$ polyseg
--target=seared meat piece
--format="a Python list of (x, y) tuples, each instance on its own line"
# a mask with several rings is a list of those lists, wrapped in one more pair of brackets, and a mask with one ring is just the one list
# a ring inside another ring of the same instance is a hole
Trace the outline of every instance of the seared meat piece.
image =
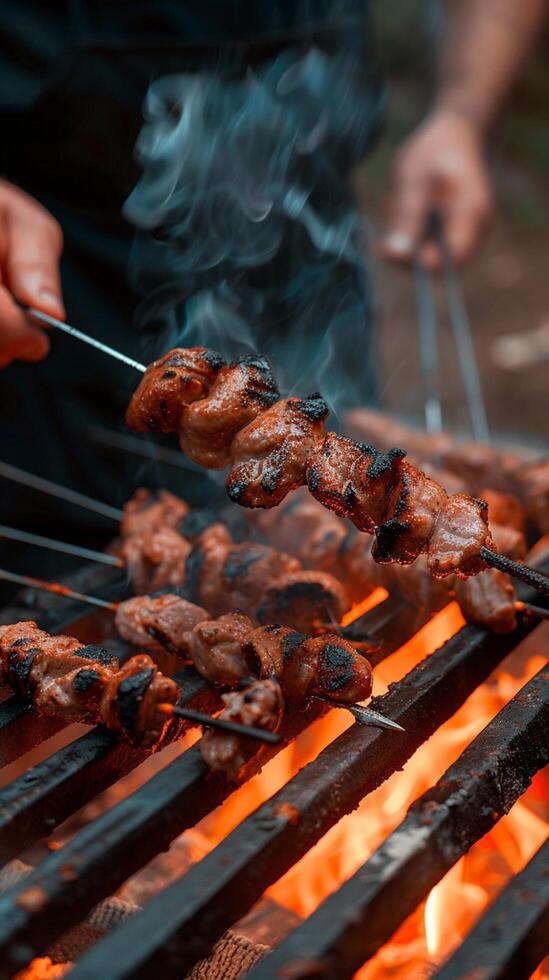
[[(284, 701), (280, 687), (275, 679), (253, 682), (243, 690), (232, 692), (222, 696), (225, 706), (219, 717), (238, 723), (270, 731), (276, 731), (280, 724), (284, 709)], [(258, 751), (258, 741), (219, 730), (209, 729), (198, 743), (202, 756), (210, 768), (236, 774)]]
[[(190, 600), (204, 605), (210, 612), (214, 612), (216, 608), (222, 593), (222, 572), (228, 550), (233, 543), (229, 530), (221, 521), (208, 526), (198, 537), (186, 562), (185, 581), (185, 591)], [(229, 611), (222, 607), (221, 612)]]
[(164, 651), (181, 656), (185, 654), (184, 638), (197, 624), (209, 618), (209, 614), (200, 607), (175, 594), (167, 593), (161, 595), (151, 596), (143, 595), (121, 602), (115, 614), (115, 622), (119, 635), (125, 640), (137, 646), (143, 646), (149, 649)]
[(469, 492), (479, 493), (483, 486), (488, 485), (496, 489), (504, 489), (506, 482), (501, 465), (499, 455), (491, 446), (479, 443), (453, 443), (444, 452), (441, 456), (442, 465), (465, 481)]
[(234, 686), (250, 675), (247, 663), (240, 644), (254, 628), (253, 622), (245, 615), (238, 613), (229, 613), (214, 620), (207, 620), (194, 627), (185, 637), (186, 650), (198, 672), (213, 684), (224, 686)]
[(400, 467), (401, 476), (397, 500), (390, 517), (376, 528), (376, 540), (372, 552), (376, 561), (381, 563), (394, 562), (409, 564), (415, 561), (419, 554), (426, 550), (439, 514), (448, 497), (446, 493), (440, 485), (427, 477), (418, 469), (403, 461)]
[(481, 546), (492, 547), (492, 541), (487, 519), (487, 505), (483, 502), (463, 494), (457, 494), (448, 497), (438, 517), (428, 548), (428, 566), (433, 576), (443, 578), (450, 574), (455, 574), (463, 578), (477, 574), (486, 567), (479, 554)]
[(523, 533), (525, 525), (525, 516), (524, 511), (519, 501), (514, 495), (505, 493), (488, 488), (484, 488), (479, 496), (488, 504), (488, 519), (491, 526), (498, 525)]
[(236, 435), (231, 446), (232, 468), (226, 482), (228, 495), (235, 502), (248, 507), (273, 507), (280, 503), (289, 492), (304, 484), (307, 460), (324, 437), (324, 421), (328, 413), (328, 408), (321, 396), (315, 393), (304, 399), (296, 398), (283, 399), (265, 411)]
[(402, 464), (405, 452), (399, 449), (391, 449), (384, 453), (380, 453), (374, 450), (371, 455), (363, 455), (354, 462), (351, 474), (354, 497), (351, 520), (359, 530), (371, 532), (384, 521), (390, 518), (397, 503), (402, 477)]
[(232, 546), (227, 551), (221, 573), (221, 586), (222, 592), (217, 601), (218, 608), (223, 612), (229, 607), (253, 612), (273, 582), (284, 576), (300, 571), (301, 563), (294, 557), (263, 544), (251, 542), (245, 542)]
[(276, 677), (281, 686), (287, 704), (301, 705), (314, 696), (328, 696), (344, 703), (349, 703), (369, 697), (372, 689), (372, 670), (368, 661), (358, 653), (350, 643), (335, 635), (329, 634), (313, 638), (282, 626), (269, 626), (253, 631), (242, 644), (250, 669), (261, 678)]
[(44, 713), (60, 715), (68, 721), (78, 720), (93, 722), (99, 720), (99, 701), (104, 686), (110, 677), (118, 670), (119, 664), (117, 658), (98, 646), (85, 646), (71, 636), (53, 636), (42, 630), (32, 620), (0, 628), (0, 653), (3, 681), (25, 700), (33, 701), (36, 708)]
[(464, 617), (467, 621), (499, 633), (511, 632), (517, 626), (516, 611), (516, 593), (509, 577), (492, 567), (472, 577), (465, 580), (457, 579), (455, 583), (455, 593)]
[(184, 501), (168, 491), (164, 490), (157, 492), (142, 488), (136, 490), (131, 499), (123, 507), (124, 514), (120, 527), (121, 537), (126, 538), (135, 534), (140, 535), (149, 534), (156, 531), (165, 526), (177, 529), (180, 522), (189, 513), (189, 507)]
[(528, 520), (543, 534), (549, 533), (549, 458), (517, 469), (513, 475), (517, 486), (521, 491), (521, 495), (524, 502)]
[(179, 348), (173, 349), (149, 366), (132, 398), (126, 414), (126, 422), (132, 428), (138, 431), (155, 431), (168, 432), (177, 431), (185, 406), (205, 397), (208, 393), (224, 363), (223, 358), (217, 353), (206, 348), (197, 347), (188, 349)]
[(191, 551), (191, 544), (180, 534), (170, 527), (164, 526), (156, 531), (142, 535), (134, 534), (123, 542), (120, 553), (126, 564), (136, 593), (154, 592), (167, 586), (180, 586), (185, 578), (186, 561)]
[(249, 355), (221, 369), (207, 397), (184, 408), (179, 429), (180, 444), (183, 451), (194, 462), (209, 469), (222, 469), (231, 462), (231, 444), (238, 431), (279, 400), (279, 393), (268, 361), (261, 356)]
[(428, 558), (427, 554), (422, 554), (412, 565), (399, 565), (383, 566), (383, 571), (390, 571), (391, 575), (390, 583), (384, 586), (399, 592), (419, 609), (434, 614), (452, 601), (452, 590), (454, 586), (454, 577), (450, 575), (444, 579), (432, 577), (428, 565)]
[(119, 672), (110, 679), (103, 692), (101, 703), (101, 715), (108, 728), (126, 736), (132, 744), (150, 748), (160, 741), (167, 723), (166, 714), (158, 710), (158, 705), (166, 703), (175, 704), (179, 695), (178, 687), (172, 679), (164, 676), (150, 657), (144, 654), (138, 654), (125, 663)]
[[(355, 520), (355, 509), (356, 495), (352, 477), (355, 462), (363, 457), (370, 464), (376, 453), (371, 447), (340, 436), (333, 432), (328, 432), (324, 440), (308, 457), (306, 477), (309, 491), (323, 506), (328, 508), (339, 516)], [(374, 525), (368, 516), (360, 530), (373, 531)]]
[(349, 599), (344, 589), (338, 581), (326, 573), (307, 570), (303, 570), (284, 575), (272, 584), (265, 594), (255, 614), (260, 623), (278, 623), (292, 626), (300, 630), (310, 630), (314, 623), (339, 622), (342, 616), (350, 607)]
[(526, 555), (527, 546), (525, 537), (523, 533), (510, 527), (490, 523), (490, 527), (495, 547), (498, 552), (516, 560), (523, 561)]
[(160, 739), (166, 724), (166, 715), (157, 709), (160, 703), (176, 703), (179, 692), (176, 683), (163, 676), (150, 658), (143, 654), (133, 657), (120, 670), (118, 659), (98, 646), (85, 646), (70, 636), (51, 636), (37, 627), (36, 623), (29, 621), (0, 628), (0, 667), (2, 679), (20, 696), (31, 701), (38, 711), (61, 717), (68, 721), (102, 722), (110, 729), (125, 735), (132, 743), (150, 747)]

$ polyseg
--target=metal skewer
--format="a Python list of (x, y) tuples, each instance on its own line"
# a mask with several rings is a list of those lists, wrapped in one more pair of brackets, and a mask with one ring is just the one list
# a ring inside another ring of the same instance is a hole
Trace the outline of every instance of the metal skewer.
[(23, 470), (10, 464), (0, 461), (0, 476), (7, 479), (70, 502), (118, 522), (123, 518), (123, 512), (114, 507), (36, 475)]
[(469, 319), (459, 275), (454, 263), (445, 236), (442, 222), (439, 214), (436, 212), (432, 224), (432, 234), (436, 239), (443, 261), (443, 271), (446, 289), (449, 315), (459, 362), (471, 420), (472, 429), (475, 440), (486, 443), (491, 441), (484, 399)]
[(80, 593), (59, 583), (53, 583), (34, 577), (11, 572), (0, 568), (0, 580), (6, 581), (15, 584), (29, 587), (65, 598), (73, 599), (80, 602), (98, 607), (107, 609), (114, 612), (118, 607), (118, 603), (106, 601), (99, 598)]
[(425, 430), (430, 433), (440, 433), (442, 429), (442, 410), (439, 383), (438, 351), (435, 304), (431, 274), (417, 253), (413, 262), (419, 342), (420, 358), (424, 396)]
[(499, 570), (519, 580), (535, 589), (544, 595), (549, 597), (549, 577), (542, 573), (530, 567), (491, 550), (485, 547), (480, 547), (480, 556), (486, 564)]
[(123, 568), (125, 563), (119, 557), (46, 537), (0, 524), (0, 537), (53, 550), (62, 553), (116, 567)]
[(146, 366), (138, 362), (132, 358), (124, 354), (70, 325), (25, 303), (14, 296), (13, 300), (26, 314), (39, 321), (63, 332), (126, 364), (141, 373), (146, 372)]
[(541, 620), (549, 620), (549, 609), (548, 609), (528, 603), (523, 602), (519, 600), (515, 604), (515, 608), (518, 612), (522, 612), (528, 615), (530, 615)]
[(198, 723), (210, 728), (215, 728), (270, 744), (280, 744), (281, 736), (277, 733), (234, 722), (217, 717), (212, 717), (204, 713), (168, 703), (157, 705), (159, 711), (169, 716), (175, 716)]
[(397, 731), (404, 733), (405, 729), (397, 723), (376, 711), (370, 708), (364, 707), (358, 704), (341, 702), (326, 696), (314, 695), (315, 699), (327, 704), (334, 708), (344, 709), (350, 712), (361, 725), (376, 727)]

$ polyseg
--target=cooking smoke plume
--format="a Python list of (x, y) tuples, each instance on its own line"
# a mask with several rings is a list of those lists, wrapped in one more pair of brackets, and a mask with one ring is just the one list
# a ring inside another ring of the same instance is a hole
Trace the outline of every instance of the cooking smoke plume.
[(320, 388), (334, 411), (353, 402), (366, 403), (375, 391), (370, 332), (371, 303), (364, 261), (363, 228), (349, 186), (349, 171), (361, 158), (378, 127), (381, 100), (379, 87), (366, 75), (364, 41), (346, 42), (345, 50), (293, 47), (240, 73), (213, 71), (166, 76), (151, 84), (144, 107), (145, 122), (136, 149), (143, 175), (125, 205), (125, 215), (137, 228), (132, 272), (143, 298), (136, 321), (143, 330), (149, 355), (155, 356), (174, 345), (204, 345), (219, 349), (226, 357), (257, 350), (270, 355), (283, 390), (303, 394)]

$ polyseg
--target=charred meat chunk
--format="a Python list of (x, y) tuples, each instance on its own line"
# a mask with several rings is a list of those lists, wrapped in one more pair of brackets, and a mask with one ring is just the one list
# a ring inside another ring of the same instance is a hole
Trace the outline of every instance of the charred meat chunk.
[(143, 595), (121, 602), (115, 614), (115, 623), (121, 638), (137, 646), (162, 651), (181, 656), (185, 656), (184, 638), (197, 624), (209, 618), (209, 614), (202, 608), (173, 593), (167, 593), (155, 596)]
[(428, 548), (428, 566), (433, 576), (442, 578), (452, 574), (464, 578), (476, 574), (486, 568), (479, 553), (482, 546), (491, 547), (492, 541), (487, 518), (487, 505), (481, 501), (463, 494), (457, 494), (448, 497), (438, 517)]
[(150, 534), (166, 526), (175, 529), (179, 529), (180, 522), (188, 514), (189, 508), (185, 502), (168, 491), (162, 490), (157, 492), (143, 488), (139, 488), (124, 506), (120, 529), (122, 538), (138, 535)]
[(385, 562), (412, 563), (427, 547), (440, 512), (447, 498), (447, 494), (439, 484), (425, 476), (420, 470), (403, 461), (400, 468), (400, 482), (395, 506), (391, 516), (376, 528), (376, 538), (373, 550), (374, 559), (381, 563)]
[(324, 422), (329, 410), (321, 396), (315, 393), (307, 398), (287, 398), (278, 402), (235, 435), (231, 449), (232, 468), (226, 482), (227, 492), (231, 500), (247, 507), (273, 507), (279, 504), (289, 492), (304, 484), (307, 460), (324, 438)]
[(258, 355), (244, 357), (221, 369), (206, 398), (184, 407), (179, 428), (179, 437), (182, 450), (193, 462), (210, 469), (222, 469), (231, 462), (231, 446), (234, 438), (241, 429), (250, 423), (278, 400), (279, 394), (269, 363), (266, 359)]
[(260, 623), (278, 623), (292, 626), (299, 630), (310, 630), (312, 626), (319, 623), (338, 622), (342, 616), (351, 606), (345, 589), (334, 577), (326, 573), (309, 570), (301, 570), (282, 576), (269, 587), (257, 609), (257, 618)]
[(132, 398), (126, 414), (126, 422), (132, 428), (138, 431), (148, 431), (169, 432), (177, 431), (185, 406), (206, 397), (224, 363), (223, 358), (214, 351), (202, 347), (173, 349), (149, 366)]
[[(279, 685), (274, 678), (252, 682), (245, 689), (222, 695), (225, 706), (219, 717), (242, 724), (269, 731), (276, 731), (280, 724), (284, 710), (284, 699)], [(258, 754), (258, 742), (252, 739), (219, 730), (210, 729), (204, 735), (199, 744), (200, 751), (206, 763), (214, 770), (236, 773), (253, 757)]]
[(161, 740), (167, 723), (166, 714), (159, 709), (159, 705), (167, 703), (175, 704), (180, 693), (174, 681), (162, 674), (154, 662), (148, 655), (138, 654), (125, 663), (119, 672), (110, 679), (103, 693), (101, 704), (101, 713), (106, 725), (112, 730), (124, 735), (132, 744), (146, 748), (153, 746)]
[(142, 534), (134, 534), (123, 542), (120, 553), (125, 562), (136, 593), (154, 592), (167, 586), (180, 586), (185, 578), (186, 561), (191, 551), (191, 544), (173, 528), (164, 526), (153, 532)]
[(241, 681), (250, 675), (246, 659), (242, 651), (241, 643), (254, 628), (252, 621), (242, 613), (228, 613), (216, 619), (210, 619), (200, 623), (187, 633), (185, 640), (186, 649), (197, 671), (210, 682), (216, 685), (233, 687)]

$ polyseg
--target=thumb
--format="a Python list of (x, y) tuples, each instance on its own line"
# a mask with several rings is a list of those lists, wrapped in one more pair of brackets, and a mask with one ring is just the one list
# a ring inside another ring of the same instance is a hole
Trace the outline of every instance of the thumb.
[(397, 174), (393, 191), (393, 200), (391, 205), (388, 226), (381, 241), (380, 250), (383, 257), (396, 261), (409, 261), (423, 233), (429, 202), (428, 183), (424, 178), (420, 179), (415, 176), (410, 176), (405, 173)]
[(65, 314), (63, 304), (59, 268), (59, 261), (62, 250), (62, 235), (59, 225), (51, 216), (41, 210), (28, 208), (18, 210), (17, 214), (12, 213), (7, 216), (5, 260), (5, 284), (17, 298), (57, 318), (63, 318)]

